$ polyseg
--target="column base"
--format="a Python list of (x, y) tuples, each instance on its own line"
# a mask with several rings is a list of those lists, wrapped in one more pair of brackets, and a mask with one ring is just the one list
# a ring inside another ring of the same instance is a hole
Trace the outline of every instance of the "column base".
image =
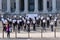
[(5, 13), (0, 11), (0, 14), (4, 14)]
[(8, 12), (8, 14), (12, 12), (8, 11), (6, 11), (7, 14)]
[(57, 11), (56, 10), (52, 10), (52, 13), (57, 13)]
[(19, 14), (20, 12), (19, 11), (15, 11), (15, 14)]
[(34, 13), (39, 13), (39, 11), (37, 10), (35, 10)]
[(44, 10), (43, 9), (43, 13), (48, 13), (48, 11)]
[(25, 13), (27, 14), (28, 13), (28, 9), (27, 12), (25, 9), (24, 12)]

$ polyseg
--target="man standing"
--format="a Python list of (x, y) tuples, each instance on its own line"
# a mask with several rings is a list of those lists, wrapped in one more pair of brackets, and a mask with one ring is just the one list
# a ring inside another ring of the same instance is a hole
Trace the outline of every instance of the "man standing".
[(46, 25), (46, 21), (47, 20), (43, 19), (43, 30), (47, 30), (45, 29)]
[(44, 17), (42, 15), (41, 20), (41, 27), (43, 27), (43, 21)]
[(48, 16), (47, 18), (47, 28), (49, 28), (50, 22), (50, 18)]
[(51, 30), (53, 33), (53, 28), (54, 22), (51, 21), (50, 26), (51, 24)]
[(26, 18), (24, 16), (23, 20), (24, 24), (24, 30), (26, 30)]
[(56, 28), (57, 26), (57, 17), (54, 18), (54, 24)]
[(20, 27), (22, 31), (24, 23), (22, 17), (21, 15), (19, 19), (20, 21)]
[(40, 23), (39, 17), (36, 18), (37, 27), (39, 27)]
[(35, 32), (36, 28), (36, 22), (37, 21), (33, 20), (33, 29)]
[(30, 31), (30, 22), (31, 21), (27, 20), (27, 27), (29, 33)]
[(16, 20), (16, 16), (15, 14), (13, 21), (13, 30), (14, 32), (17, 25), (16, 22), (17, 22)]
[(17, 23), (18, 29), (18, 33), (20, 33), (20, 20), (18, 18)]
[(52, 15), (50, 13), (49, 16), (50, 20), (52, 20)]
[(1, 15), (1, 19), (3, 27), (3, 31), (6, 31), (5, 22), (5, 18), (4, 20), (3, 15)]

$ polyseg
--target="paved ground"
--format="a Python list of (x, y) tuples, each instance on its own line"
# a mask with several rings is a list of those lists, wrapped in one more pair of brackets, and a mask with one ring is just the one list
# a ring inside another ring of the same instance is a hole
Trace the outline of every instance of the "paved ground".
[(0, 39), (1, 40), (60, 40), (60, 38), (40, 38), (42, 39), (38, 38), (40, 39)]
[[(41, 33), (41, 27), (36, 27), (37, 30), (36, 31), (32, 31), (32, 28), (31, 28), (31, 32), (29, 33), (29, 37), (32, 38), (30, 40), (60, 40), (60, 25), (59, 22), (60, 20), (58, 20), (58, 27), (56, 29), (57, 32), (55, 33), (55, 32), (51, 32), (51, 29), (49, 28), (46, 29), (46, 31), (43, 31), (43, 33)], [(27, 38), (28, 38), (28, 32), (27, 31), (24, 31), (23, 30), (20, 33), (17, 33), (17, 32), (16, 33), (15, 32), (10, 33), (10, 37), (11, 39), (7, 39), (7, 33), (6, 32), (4, 32), (4, 39), (3, 39), (3, 33), (2, 33), (2, 25), (0, 21), (0, 37), (1, 39), (0, 40), (28, 40)], [(16, 37), (16, 34), (17, 34), (17, 39), (15, 37)], [(55, 35), (56, 35), (56, 38), (55, 38)], [(55, 29), (54, 30), (55, 30)], [(42, 37), (42, 38), (41, 38)], [(15, 39), (14, 38), (15, 38)], [(23, 38), (23, 39), (22, 39)], [(33, 38), (33, 39), (32, 39)]]
[[(56, 34), (53, 32), (45, 32), (41, 34), (42, 33), (29, 33), (29, 35), (26, 31), (26, 33), (19, 33), (15, 34), (14, 32), (12, 33), (10, 33), (10, 38), (17, 38), (15, 37), (20, 38), (29, 38), (27, 37), (34, 38), (55, 38), (56, 35), (56, 38), (60, 38), (60, 32), (56, 32)], [(0, 38), (3, 38), (3, 33), (0, 33)], [(7, 33), (4, 33), (4, 38), (7, 38)], [(17, 35), (17, 36), (16, 37), (16, 35)]]

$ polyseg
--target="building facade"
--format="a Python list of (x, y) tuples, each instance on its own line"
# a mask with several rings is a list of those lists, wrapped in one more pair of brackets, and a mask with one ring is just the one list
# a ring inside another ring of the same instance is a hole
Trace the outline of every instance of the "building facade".
[(60, 0), (0, 0), (0, 14), (5, 14), (5, 12), (9, 13), (10, 14), (21, 14), (34, 13), (55, 13), (59, 12), (60, 14)]

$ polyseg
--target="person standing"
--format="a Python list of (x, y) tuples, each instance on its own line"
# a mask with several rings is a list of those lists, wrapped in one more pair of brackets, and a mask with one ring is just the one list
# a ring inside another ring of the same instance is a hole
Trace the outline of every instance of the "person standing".
[(31, 21), (27, 20), (27, 31), (30, 32), (30, 22)]
[(11, 29), (10, 33), (11, 31), (12, 33), (12, 19), (11, 18), (7, 18), (9, 25)]
[(20, 33), (20, 20), (18, 18), (17, 23), (18, 29), (18, 33)]
[(41, 27), (43, 27), (43, 21), (44, 17), (42, 15), (41, 20)]
[(56, 28), (57, 26), (57, 17), (54, 18), (54, 24)]
[(19, 18), (20, 22), (20, 27), (22, 31), (24, 23), (24, 21), (23, 23), (22, 17)]
[(36, 22), (37, 21), (33, 20), (33, 29), (35, 32), (36, 28)]
[(53, 33), (53, 28), (54, 22), (51, 21), (50, 26), (51, 26), (51, 30)]
[(14, 32), (17, 25), (17, 22), (16, 17), (15, 15), (13, 21), (12, 19), (13, 25), (13, 30)]
[(5, 24), (5, 18), (4, 20), (3, 15), (1, 15), (1, 19), (3, 27), (3, 31), (6, 31)]
[(53, 15), (49, 14), (50, 22), (52, 20), (52, 16)]
[(24, 24), (24, 30), (26, 30), (26, 18), (24, 16), (23, 20)]
[(36, 18), (37, 27), (39, 27), (40, 23), (39, 17)]
[(5, 26), (6, 24), (6, 27), (7, 37), (10, 38), (10, 27), (8, 22), (6, 22)]
[(47, 18), (47, 28), (49, 28), (50, 22), (50, 18), (48, 16)]
[(46, 21), (47, 20), (43, 19), (43, 30), (47, 30), (45, 29), (46, 25)]

